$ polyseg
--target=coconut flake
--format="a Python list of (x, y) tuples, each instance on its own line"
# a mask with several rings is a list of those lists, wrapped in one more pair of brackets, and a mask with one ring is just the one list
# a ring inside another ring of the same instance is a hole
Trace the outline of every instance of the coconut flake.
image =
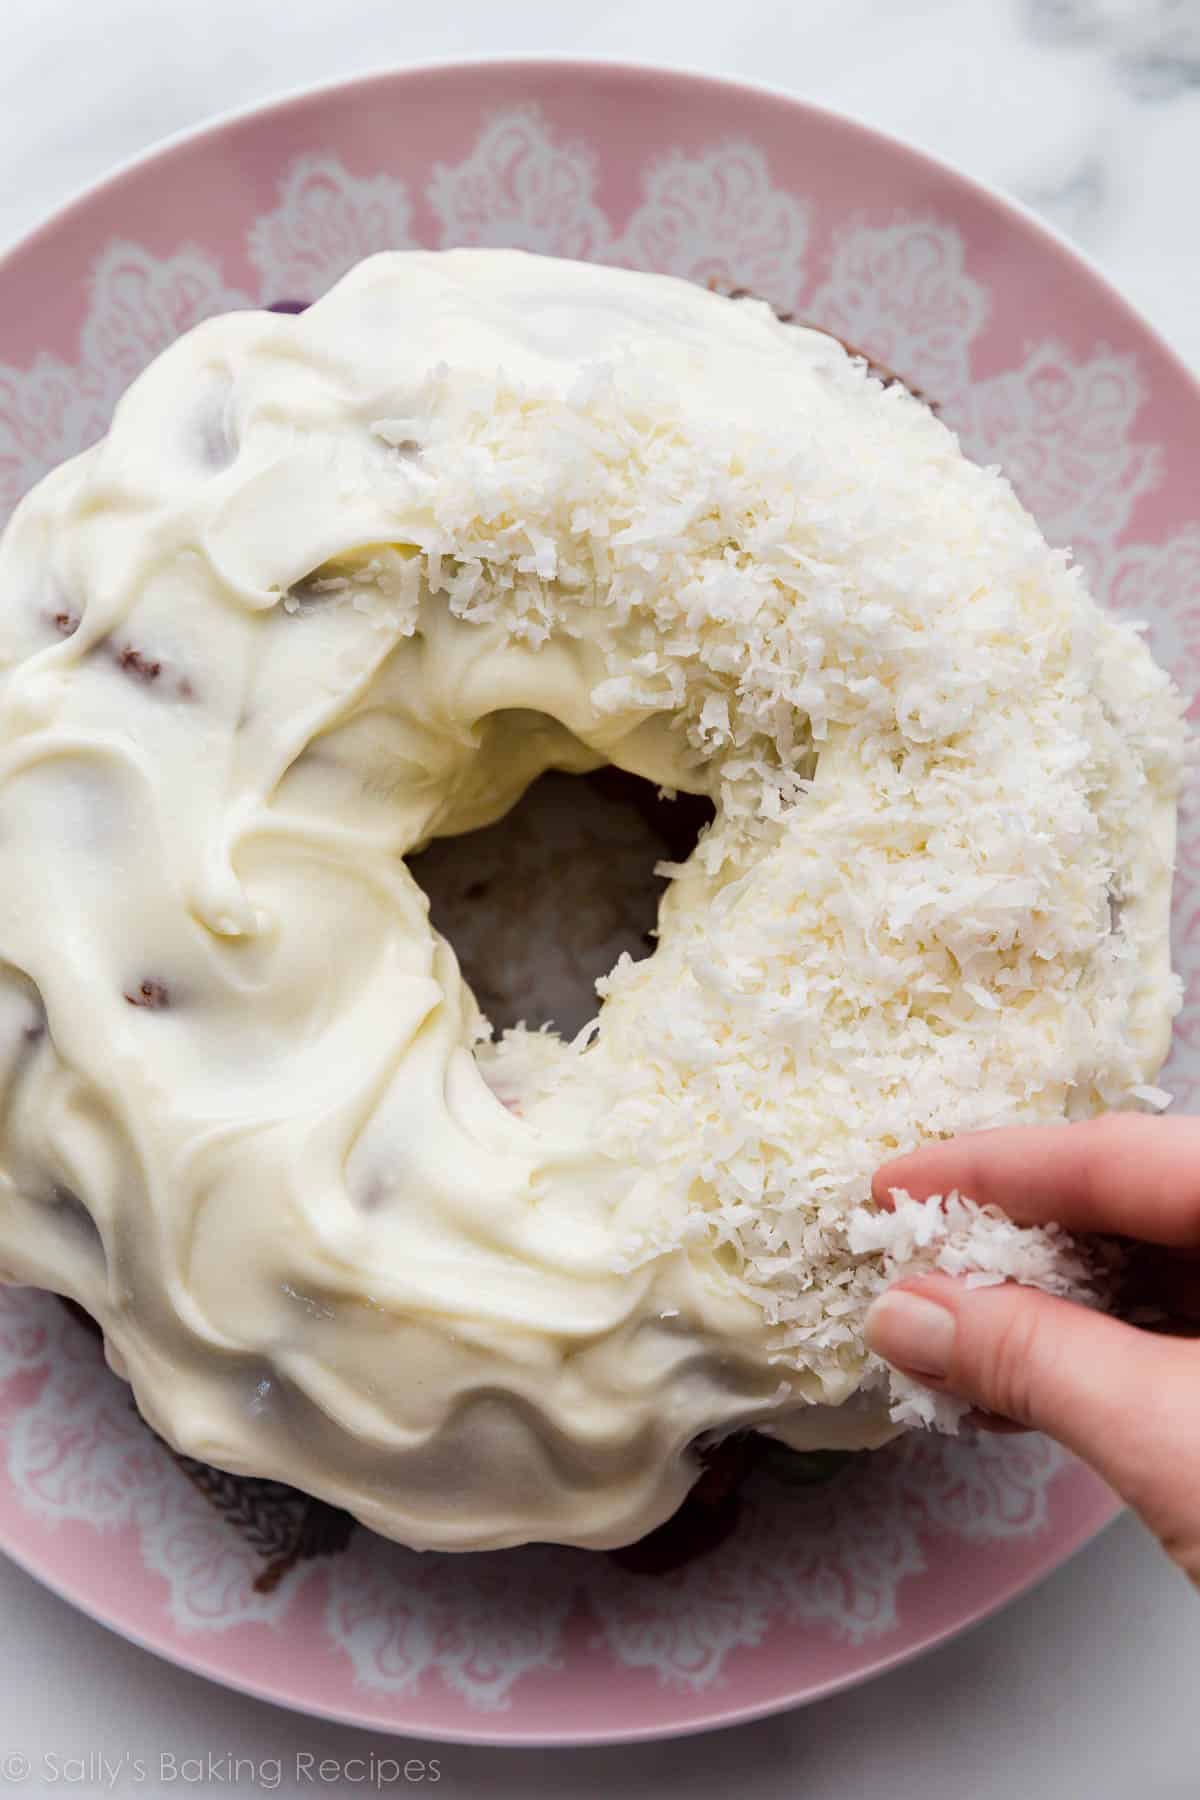
[[(999, 473), (974, 467), (928, 410), (848, 361), (779, 363), (776, 409), (692, 404), (634, 356), (586, 371), (562, 394), (489, 375), (432, 382), (422, 414), (420, 543), (425, 580), (461, 620), (502, 628), (515, 643), (587, 642), (594, 715), (627, 731), (660, 715), (718, 815), (685, 865), (674, 865), (655, 956), (621, 963), (597, 986), (604, 1006), (586, 1043), (498, 1047), (532, 1129), (586, 1118), (590, 1144), (629, 1178), (611, 1266), (628, 1271), (677, 1254), (720, 1258), (721, 1280), (759, 1306), (772, 1354), (837, 1397), (885, 1379), (861, 1336), (868, 1305), (901, 1268), (936, 1265), (978, 1283), (1011, 1278), (1083, 1298), (1089, 1271), (1064, 1233), (1025, 1232), (953, 1195), (938, 1208), (870, 1209), (871, 1174), (888, 1156), (963, 1130), (1160, 1104), (1153, 1081), (1179, 985), (1161, 966), (1171, 865), (1156, 823), (1175, 803), (1184, 755), (1183, 703), (1134, 630), (1101, 612), (1062, 552), (1050, 549)], [(954, 1410), (891, 1380), (896, 1417), (944, 1424)]]

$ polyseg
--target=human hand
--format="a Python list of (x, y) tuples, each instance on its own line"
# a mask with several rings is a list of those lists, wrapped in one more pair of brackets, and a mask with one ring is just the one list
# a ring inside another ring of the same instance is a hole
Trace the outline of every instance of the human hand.
[[(1136, 1510), (1188, 1577), (1200, 1584), (1200, 1341), (1152, 1332), (1014, 1283), (969, 1289), (961, 1279), (934, 1273), (897, 1282), (875, 1303), (867, 1317), (867, 1342), (884, 1360), (919, 1380), (972, 1402), (985, 1426), (1043, 1430), (1084, 1459)], [(875, 1201), (888, 1206), (890, 1189), (903, 1188), (918, 1199), (958, 1189), (981, 1205), (992, 1203), (1020, 1224), (1058, 1223), (1071, 1231), (1119, 1235), (1157, 1248), (1137, 1253), (1145, 1292), (1169, 1317), (1200, 1322), (1200, 1119), (1113, 1115), (1076, 1125), (988, 1130), (937, 1143), (883, 1165), (874, 1178)]]

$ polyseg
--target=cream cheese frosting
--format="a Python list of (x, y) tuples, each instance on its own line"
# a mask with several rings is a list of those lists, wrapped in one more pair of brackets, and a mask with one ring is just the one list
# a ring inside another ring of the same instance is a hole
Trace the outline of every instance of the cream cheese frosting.
[[(802, 1444), (877, 1444), (929, 1410), (865, 1352), (861, 1320), (892, 1269), (865, 1202), (881, 1158), (955, 1129), (1150, 1104), (1178, 998), (1167, 941), (1182, 703), (1133, 628), (1105, 616), (996, 473), (975, 468), (925, 407), (817, 334), (670, 279), (493, 251), (373, 257), (300, 318), (245, 312), (204, 323), (164, 353), (124, 396), (105, 442), (49, 475), (18, 509), (0, 547), (0, 1265), (5, 1276), (70, 1294), (96, 1317), (146, 1419), (179, 1449), (226, 1468), (290, 1481), (412, 1545), (464, 1550), (546, 1539), (599, 1547), (628, 1542), (670, 1516), (696, 1475), (695, 1441), (749, 1424)], [(717, 815), (664, 897), (655, 953), (611, 972), (596, 1020), (574, 1040), (518, 1030), (493, 1039), (404, 859), (431, 840), (495, 821), (546, 768), (585, 771), (608, 763), (713, 801)], [(1009, 1230), (999, 1267), (1071, 1283), (1042, 1236)]]

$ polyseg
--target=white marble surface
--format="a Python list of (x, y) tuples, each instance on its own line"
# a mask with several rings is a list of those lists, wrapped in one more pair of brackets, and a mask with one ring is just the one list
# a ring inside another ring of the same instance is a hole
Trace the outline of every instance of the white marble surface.
[[(1195, 367), (1200, 368), (1200, 0), (740, 0), (726, 8), (677, 0), (618, 0), (586, 10), (565, 0), (457, 0), (420, 11), (397, 0), (203, 0), (3, 0), (0, 69), (0, 239), (18, 235), (86, 181), (165, 134), (294, 85), (408, 61), (468, 54), (550, 52), (656, 60), (768, 81), (888, 128), (1033, 203), (1075, 238)], [(1193, 1676), (1200, 1650), (1200, 1606), (1134, 1522), (1125, 1518), (1038, 1591), (957, 1643), (881, 1681), (812, 1708), (719, 1734), (634, 1749), (535, 1754), (408, 1744), (399, 1753), (439, 1759), (441, 1793), (510, 1800), (637, 1793), (756, 1800), (782, 1795), (994, 1800), (1020, 1793), (1100, 1800), (1195, 1795), (1200, 1728)], [(83, 1618), (0, 1559), (0, 1792), (142, 1793), (172, 1790), (136, 1777), (138, 1758), (155, 1770), (161, 1753), (213, 1759), (210, 1780), (174, 1784), (213, 1792), (314, 1791), (288, 1773), (298, 1752), (334, 1759), (324, 1793), (371, 1792), (353, 1758), (396, 1754), (396, 1741), (303, 1720), (165, 1667)], [(28, 1777), (6, 1784), (4, 1752), (28, 1758)], [(242, 1779), (230, 1781), (226, 1757), (242, 1758)]]

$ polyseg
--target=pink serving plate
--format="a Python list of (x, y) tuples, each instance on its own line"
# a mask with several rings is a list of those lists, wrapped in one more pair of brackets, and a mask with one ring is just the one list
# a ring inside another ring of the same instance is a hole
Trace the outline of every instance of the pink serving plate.
[[(1200, 538), (1195, 509), (1200, 390), (1155, 335), (1070, 249), (1021, 211), (913, 151), (842, 118), (764, 91), (657, 70), (544, 61), (462, 65), (391, 73), (303, 95), (200, 131), (138, 161), (67, 208), (0, 263), (0, 513), (50, 467), (101, 434), (118, 393), (165, 343), (203, 316), (232, 307), (313, 299), (364, 254), (392, 246), (485, 244), (625, 263), (751, 291), (835, 331), (937, 401), (973, 455), (1004, 466), (1054, 542), (1070, 544), (1109, 603), (1146, 621), (1157, 653), (1191, 692), (1200, 658)], [(359, 1534), (344, 1555), (303, 1565), (266, 1596), (253, 1588), (261, 1563), (146, 1434), (88, 1338), (48, 1297), (0, 1289), (0, 1544), (26, 1568), (116, 1630), (196, 1671), (307, 1712), (428, 1737), (501, 1743), (576, 1743), (653, 1737), (737, 1721), (823, 1695), (901, 1662), (981, 1618), (1058, 1565), (1115, 1514), (1116, 1501), (1090, 1473), (1041, 1438), (908, 1441), (817, 1492), (753, 1486), (739, 1531), (721, 1547), (668, 1577), (627, 1574), (601, 1555), (542, 1548), (473, 1557), (420, 1556)], [(1189, 985), (1168, 1080), (1185, 1108), (1200, 1095), (1200, 829), (1185, 825), (1176, 903), (1177, 961)]]

